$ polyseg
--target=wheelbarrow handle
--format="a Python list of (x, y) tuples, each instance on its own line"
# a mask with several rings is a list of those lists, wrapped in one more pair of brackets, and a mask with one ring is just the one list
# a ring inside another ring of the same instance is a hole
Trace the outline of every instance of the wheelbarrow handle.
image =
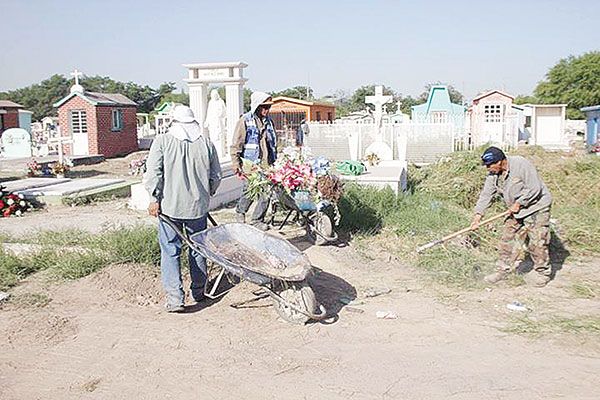
[[(169, 217), (159, 212), (157, 217), (162, 220), (170, 226), (177, 234), (188, 246), (203, 255), (203, 253), (200, 249), (202, 248), (198, 244), (192, 241), (186, 231), (179, 228), (175, 222)], [(213, 226), (218, 226), (217, 222), (214, 219), (208, 212), (207, 217), (208, 221), (210, 221)]]
[[(470, 227), (468, 227), (443, 237), (440, 239), (431, 242), (417, 248), (417, 253), (420, 253), (434, 246), (445, 242), (449, 240), (459, 236), (463, 234), (475, 230)], [(479, 225), (481, 226), (498, 219), (506, 216), (510, 214), (509, 210), (489, 218), (480, 222)]]

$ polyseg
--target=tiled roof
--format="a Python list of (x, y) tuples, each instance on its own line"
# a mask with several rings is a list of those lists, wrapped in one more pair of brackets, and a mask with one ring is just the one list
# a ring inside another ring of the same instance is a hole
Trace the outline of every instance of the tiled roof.
[(111, 93), (87, 92), (82, 93), (78, 92), (73, 92), (53, 105), (55, 107), (59, 107), (74, 96), (78, 96), (82, 98), (90, 103), (95, 106), (109, 105), (126, 106), (137, 106), (136, 103), (125, 96), (124, 95)]
[(92, 92), (85, 92), (84, 96), (88, 98), (93, 102), (99, 105), (131, 105), (136, 106), (136, 103), (125, 96), (121, 94), (115, 94)]
[(7, 100), (0, 100), (0, 107), (24, 107), (24, 106), (14, 102)]

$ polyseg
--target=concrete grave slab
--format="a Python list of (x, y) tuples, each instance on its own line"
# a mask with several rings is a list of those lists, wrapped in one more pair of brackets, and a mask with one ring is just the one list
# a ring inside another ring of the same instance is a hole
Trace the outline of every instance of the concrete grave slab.
[(406, 189), (407, 183), (407, 163), (402, 161), (381, 161), (378, 165), (372, 166), (367, 166), (367, 171), (359, 176), (344, 175), (340, 175), (341, 179), (347, 182), (354, 182), (358, 184), (374, 186), (380, 189), (387, 187), (389, 187), (397, 194)]
[(110, 179), (88, 178), (81, 178), (83, 179), (69, 180), (58, 184), (29, 189), (20, 192), (27, 196), (65, 196), (71, 194), (120, 183), (125, 182), (123, 179)]
[(4, 185), (8, 191), (13, 192), (21, 192), (35, 188), (39, 188), (66, 182), (71, 180), (67, 178), (27, 178), (24, 179), (9, 181), (2, 183), (3, 187)]

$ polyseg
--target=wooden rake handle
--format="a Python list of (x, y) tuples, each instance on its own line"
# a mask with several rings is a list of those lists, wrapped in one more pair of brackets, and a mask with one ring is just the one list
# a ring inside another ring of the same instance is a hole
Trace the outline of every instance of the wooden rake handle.
[[(443, 237), (440, 239), (431, 242), (417, 248), (417, 253), (421, 253), (425, 250), (459, 236), (463, 234), (475, 230), (468, 227)], [(509, 210), (484, 220), (480, 222), (480, 226), (496, 220), (500, 218), (504, 217), (510, 214)]]

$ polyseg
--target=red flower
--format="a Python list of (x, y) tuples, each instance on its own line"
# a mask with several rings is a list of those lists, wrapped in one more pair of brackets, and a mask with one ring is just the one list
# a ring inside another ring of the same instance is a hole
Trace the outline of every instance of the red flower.
[(0, 201), (0, 210), (4, 208), (5, 205), (3, 201), (1, 199)]

